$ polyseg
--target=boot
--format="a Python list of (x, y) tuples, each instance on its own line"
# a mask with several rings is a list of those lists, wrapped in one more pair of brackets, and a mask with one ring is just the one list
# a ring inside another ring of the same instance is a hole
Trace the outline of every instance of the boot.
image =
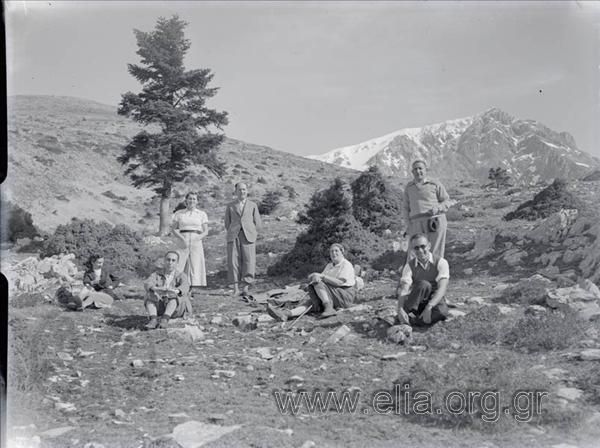
[(270, 316), (276, 320), (282, 322), (286, 322), (289, 318), (290, 316), (289, 311), (282, 309), (276, 307), (268, 303), (267, 307), (267, 311)]
[(324, 310), (321, 314), (321, 318), (325, 318), (336, 315), (337, 314), (333, 306), (331, 299), (327, 298), (327, 300), (322, 299), (323, 307), (324, 305)]
[(157, 328), (159, 324), (157, 319), (154, 315), (150, 320), (145, 326), (145, 329), (148, 330), (156, 329)]

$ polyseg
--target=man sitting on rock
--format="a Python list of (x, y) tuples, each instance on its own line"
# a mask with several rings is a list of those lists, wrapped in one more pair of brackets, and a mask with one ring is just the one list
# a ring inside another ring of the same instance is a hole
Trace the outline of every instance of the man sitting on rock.
[[(152, 274), (144, 283), (146, 294), (144, 305), (151, 320), (145, 326), (146, 329), (167, 328), (170, 318), (178, 318), (192, 312), (191, 302), (189, 296), (190, 286), (186, 275), (176, 270), (179, 259), (179, 254), (175, 251), (170, 251), (165, 254), (163, 269)], [(160, 315), (160, 324), (158, 319)]]
[(448, 308), (444, 298), (449, 280), (449, 268), (448, 263), (445, 259), (433, 255), (430, 250), (431, 246), (426, 235), (421, 233), (416, 233), (411, 238), (409, 243), (416, 256), (406, 262), (402, 270), (400, 281), (397, 291), (398, 305), (397, 319), (400, 324), (404, 324), (420, 326), (433, 324), (438, 321), (447, 319)]

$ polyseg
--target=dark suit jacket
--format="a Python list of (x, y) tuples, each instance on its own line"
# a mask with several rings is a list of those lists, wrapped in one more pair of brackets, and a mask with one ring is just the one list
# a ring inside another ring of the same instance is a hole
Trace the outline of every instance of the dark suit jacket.
[(227, 242), (231, 242), (235, 240), (240, 231), (243, 230), (245, 237), (250, 243), (254, 243), (257, 238), (257, 228), (261, 228), (261, 218), (256, 204), (248, 199), (247, 198), (241, 214), (241, 216), (237, 209), (237, 201), (229, 203), (226, 208), (225, 219), (225, 227), (227, 231)]
[(118, 277), (112, 272), (111, 268), (107, 266), (103, 266), (101, 272), (100, 278), (98, 284), (92, 284), (95, 278), (93, 270), (89, 270), (84, 273), (83, 280), (83, 284), (92, 287), (97, 291), (100, 291), (107, 288), (111, 286), (116, 287), (118, 284)]

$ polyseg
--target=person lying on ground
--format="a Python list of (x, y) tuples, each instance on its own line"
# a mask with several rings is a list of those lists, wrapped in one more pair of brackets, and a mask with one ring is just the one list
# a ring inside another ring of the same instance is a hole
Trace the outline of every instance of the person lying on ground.
[(69, 309), (75, 311), (82, 311), (87, 308), (97, 309), (110, 307), (114, 300), (110, 295), (100, 291), (96, 291), (84, 285), (74, 285), (69, 284), (61, 286), (57, 291), (56, 294), (57, 301)]
[(168, 251), (165, 255), (163, 268), (155, 273), (151, 274), (144, 284), (146, 295), (144, 305), (150, 319), (145, 328), (149, 330), (159, 328), (167, 328), (170, 319), (183, 317), (192, 312), (191, 301), (189, 295), (190, 287), (187, 275), (180, 272), (176, 269), (179, 262), (179, 254), (175, 251)]
[(272, 317), (280, 321), (285, 321), (291, 318), (299, 316), (304, 313), (310, 308), (310, 313), (321, 313), (321, 317), (326, 318), (336, 314), (336, 309), (350, 307), (356, 298), (356, 275), (353, 265), (344, 256), (345, 249), (341, 244), (335, 243), (330, 246), (330, 256), (331, 262), (327, 264), (322, 273), (312, 272), (308, 277), (309, 283), (308, 288), (309, 298), (291, 310), (284, 310), (268, 305), (267, 310)]
[(87, 287), (97, 292), (102, 292), (110, 295), (113, 299), (120, 300), (124, 298), (123, 293), (119, 287), (119, 283), (118, 278), (107, 264), (105, 264), (105, 258), (100, 254), (92, 254), (89, 258), (86, 264), (87, 268), (83, 276), (83, 284)]
[(411, 237), (409, 249), (413, 249), (416, 255), (414, 258), (408, 260), (403, 268), (396, 294), (398, 298), (397, 320), (401, 324), (420, 326), (433, 324), (438, 321), (447, 319), (448, 313), (448, 308), (444, 298), (449, 282), (449, 264), (444, 258), (434, 256), (430, 250), (431, 245), (426, 235), (421, 233), (416, 233)]

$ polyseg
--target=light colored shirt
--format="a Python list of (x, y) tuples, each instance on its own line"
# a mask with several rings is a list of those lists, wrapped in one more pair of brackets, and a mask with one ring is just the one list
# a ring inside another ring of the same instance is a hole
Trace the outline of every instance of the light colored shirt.
[(435, 214), (444, 213), (449, 209), (449, 196), (443, 185), (439, 181), (431, 179), (425, 179), (423, 183), (419, 184), (414, 181), (410, 181), (406, 186), (404, 192), (403, 210), (405, 219), (408, 224), (410, 219), (418, 215), (427, 214), (433, 209)]
[(341, 286), (354, 286), (356, 282), (355, 272), (352, 264), (347, 259), (343, 259), (341, 262), (335, 265), (331, 262), (327, 264), (322, 273), (322, 274), (327, 276), (334, 277), (344, 282)]
[[(438, 274), (436, 278), (436, 282), (442, 279), (449, 279), (449, 266), (447, 261), (443, 258), (439, 258), (437, 266)], [(404, 266), (401, 275), (400, 283), (405, 283), (411, 285), (413, 276), (412, 269), (408, 261)], [(428, 259), (424, 264), (419, 261), (418, 258), (415, 260), (417, 264), (421, 265), (425, 270), (429, 264), (434, 262), (433, 255), (430, 251)]]
[(182, 209), (174, 213), (172, 221), (173, 228), (180, 230), (193, 230), (202, 231), (204, 224), (208, 224), (208, 216), (204, 211), (197, 209), (190, 210), (186, 209)]

